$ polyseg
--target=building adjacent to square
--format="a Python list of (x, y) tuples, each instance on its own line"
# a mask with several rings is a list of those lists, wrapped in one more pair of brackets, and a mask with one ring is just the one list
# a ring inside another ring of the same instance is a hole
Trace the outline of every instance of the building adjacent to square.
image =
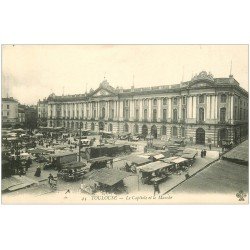
[(18, 115), (18, 101), (16, 100), (12, 97), (5, 97), (7, 98), (2, 98), (2, 127), (6, 127), (11, 126), (18, 124), (19, 120)]
[(242, 139), (247, 137), (248, 131), (248, 92), (242, 88), (232, 75), (224, 78), (214, 78), (212, 74), (203, 71), (195, 76), (189, 81), (178, 84), (139, 88), (132, 87), (128, 89), (118, 88), (114, 88), (104, 79), (96, 90), (92, 90), (88, 93), (77, 95), (67, 95), (57, 96), (53, 93), (47, 98), (48, 126), (62, 126), (70, 130), (78, 130), (80, 125), (85, 129), (89, 129), (95, 131), (105, 130), (116, 133), (151, 134), (156, 138), (182, 138), (197, 144), (211, 144), (215, 146), (220, 145), (223, 140), (230, 142), (238, 142)]

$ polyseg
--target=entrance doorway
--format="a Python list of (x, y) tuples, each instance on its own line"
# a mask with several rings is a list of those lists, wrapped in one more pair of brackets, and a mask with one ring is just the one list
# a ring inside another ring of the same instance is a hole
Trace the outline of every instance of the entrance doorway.
[(142, 128), (142, 134), (144, 138), (148, 135), (148, 129), (146, 125), (143, 125)]
[(228, 130), (225, 128), (223, 128), (219, 130), (218, 133), (218, 143), (221, 147), (223, 141), (227, 141), (228, 139)]
[(205, 144), (205, 130), (202, 128), (198, 128), (196, 131), (196, 144)]
[(151, 128), (151, 134), (156, 140), (157, 138), (157, 128), (154, 124)]
[(99, 130), (104, 130), (104, 123), (103, 122), (99, 122)]

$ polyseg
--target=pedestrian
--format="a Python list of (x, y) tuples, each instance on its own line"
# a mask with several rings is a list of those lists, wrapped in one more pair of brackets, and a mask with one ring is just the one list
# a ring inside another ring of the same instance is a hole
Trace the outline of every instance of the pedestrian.
[(201, 158), (203, 158), (204, 153), (203, 152), (203, 148), (201, 151)]
[(204, 157), (206, 157), (206, 149), (204, 149)]
[(159, 185), (155, 180), (154, 185), (154, 197), (156, 192), (159, 194), (160, 192), (159, 188)]
[(54, 180), (54, 178), (52, 174), (50, 172), (48, 179), (49, 185), (51, 185), (51, 180)]
[(110, 167), (113, 168), (113, 159), (111, 159), (110, 162)]
[(185, 177), (187, 180), (190, 176), (188, 170), (186, 174), (185, 173)]
[(41, 168), (39, 167), (37, 167), (36, 171), (34, 176), (39, 177), (41, 176)]
[(211, 152), (211, 144), (209, 144), (209, 148)]

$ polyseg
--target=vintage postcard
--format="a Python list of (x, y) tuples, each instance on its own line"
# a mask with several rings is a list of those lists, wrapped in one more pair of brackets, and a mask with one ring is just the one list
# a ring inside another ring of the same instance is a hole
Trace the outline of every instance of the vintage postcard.
[(2, 168), (1, 189), (2, 204), (240, 204), (248, 204), (249, 197), (248, 142), (248, 45), (2, 45), (2, 120), (1, 164)]

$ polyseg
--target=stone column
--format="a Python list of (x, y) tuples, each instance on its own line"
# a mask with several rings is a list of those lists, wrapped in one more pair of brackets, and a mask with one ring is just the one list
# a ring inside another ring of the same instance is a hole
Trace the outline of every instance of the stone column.
[(64, 118), (64, 104), (61, 104), (61, 117)]
[(196, 119), (196, 106), (197, 98), (195, 95), (193, 98), (193, 105), (192, 118)]
[(188, 96), (190, 97), (187, 97), (187, 116), (188, 120), (190, 118), (193, 118), (191, 117), (192, 105), (192, 97)]
[(178, 113), (178, 119), (182, 119), (181, 110), (182, 112), (182, 99), (180, 95), (178, 105), (178, 111), (179, 115)]
[(217, 98), (218, 98), (216, 94), (215, 99), (215, 117), (216, 121), (218, 118), (217, 109), (218, 111)]
[(48, 116), (50, 120), (51, 112), (51, 106), (52, 105), (48, 104)]
[(211, 96), (211, 119), (215, 119), (215, 96), (213, 96), (215, 95)]
[(109, 116), (109, 101), (106, 101), (106, 105), (107, 109), (106, 107), (106, 112), (105, 117), (106, 115), (106, 120), (108, 120)]
[(108, 118), (109, 110), (109, 106), (108, 101), (105, 101), (105, 120), (109, 119)]
[(171, 119), (172, 115), (172, 98), (168, 98), (168, 107), (167, 118)]
[(141, 98), (139, 101), (139, 120), (141, 121), (144, 119), (143, 114), (144, 116), (143, 105), (143, 101)]
[(206, 118), (209, 119), (210, 119), (210, 97), (208, 94), (206, 97)]
[(133, 120), (134, 118), (134, 100), (131, 100), (130, 103), (129, 107), (130, 109), (130, 120)]
[(97, 118), (96, 116), (97, 120), (99, 117), (99, 101), (97, 101), (96, 104), (96, 114)]
[(87, 103), (85, 101), (84, 106), (84, 118), (87, 119)]
[(149, 99), (148, 108), (148, 121), (151, 121), (152, 105), (152, 99)]
[(233, 124), (234, 117), (233, 119), (234, 106), (233, 103), (234, 99), (234, 95), (231, 95), (230, 98), (230, 116), (231, 124)]
[(68, 116), (68, 105), (69, 104), (65, 103), (65, 110), (66, 114), (65, 118), (69, 117)]
[(157, 119), (160, 123), (162, 116), (162, 101), (163, 100), (159, 99), (157, 101)]
[(79, 105), (79, 119), (82, 119), (82, 103), (77, 104)]
[(119, 103), (120, 107), (120, 111), (118, 112), (120, 112), (119, 116), (119, 120), (122, 121), (123, 119), (123, 102), (121, 99)]
[(75, 117), (79, 118), (78, 117), (77, 114), (78, 104), (79, 103), (75, 103)]
[(56, 104), (54, 104), (53, 107), (53, 116), (56, 117), (57, 116), (56, 109)]

